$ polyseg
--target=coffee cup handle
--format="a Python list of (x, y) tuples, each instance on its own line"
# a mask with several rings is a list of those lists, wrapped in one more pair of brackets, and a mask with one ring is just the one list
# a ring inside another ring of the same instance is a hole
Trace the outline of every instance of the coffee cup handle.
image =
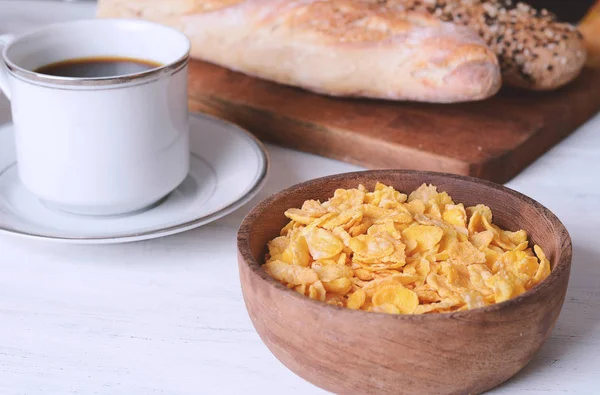
[(10, 34), (6, 34), (4, 35), (0, 35), (0, 91), (2, 91), (9, 100), (10, 98), (10, 94), (8, 80), (8, 70), (4, 61), (4, 57), (1, 56), (3, 52), (3, 48), (13, 40), (14, 36)]

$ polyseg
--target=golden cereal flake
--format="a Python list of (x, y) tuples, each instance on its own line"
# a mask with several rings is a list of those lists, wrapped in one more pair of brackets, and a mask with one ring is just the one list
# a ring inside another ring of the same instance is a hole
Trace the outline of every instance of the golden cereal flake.
[(291, 264), (277, 260), (273, 260), (266, 263), (263, 267), (268, 274), (281, 282), (297, 285), (306, 284), (311, 284), (319, 280), (316, 272), (310, 268)]
[(534, 248), (535, 253), (540, 260), (540, 264), (538, 269), (533, 279), (533, 284), (538, 284), (549, 276), (551, 271), (550, 263), (546, 256), (542, 250), (539, 246), (535, 245)]
[(359, 189), (351, 189), (347, 190), (339, 189), (334, 192), (334, 196), (322, 205), (330, 211), (342, 212), (359, 206), (363, 204), (365, 197), (365, 193)]
[(454, 205), (452, 204), (447, 204), (442, 215), (443, 220), (447, 223), (453, 225), (457, 227), (466, 228), (466, 223), (467, 217), (465, 209), (463, 204)]
[(458, 262), (469, 265), (469, 264), (484, 263), (486, 262), (486, 258), (485, 254), (475, 247), (474, 245), (467, 241), (463, 242), (458, 242), (454, 244), (450, 247), (449, 256), (453, 261)]
[(408, 195), (378, 182), (372, 191), (361, 185), (354, 189), (338, 189), (329, 201), (306, 200), (301, 208), (289, 208), (284, 214), (291, 220), (269, 244), (264, 271), (289, 288), (310, 298), (336, 306), (392, 314), (427, 314), (468, 310), (502, 302), (517, 296), (546, 279), (551, 273), (550, 263), (539, 246), (530, 247), (527, 233), (523, 230), (506, 230), (493, 223), (492, 209), (482, 204), (465, 208), (462, 203), (455, 203), (449, 194), (425, 183)]
[(323, 282), (323, 285), (327, 292), (342, 295), (346, 295), (352, 288), (353, 283), (350, 278), (346, 277), (342, 277), (328, 282)]
[(291, 264), (302, 266), (308, 266), (310, 262), (310, 256), (307, 244), (304, 236), (302, 236), (299, 232), (293, 231), (291, 235), (289, 243), (286, 249), (278, 256), (274, 257), (278, 259)]
[(366, 300), (366, 295), (364, 291), (365, 290), (358, 288), (360, 289), (358, 289), (348, 296), (346, 307), (356, 310), (361, 308), (365, 302)]
[(486, 230), (484, 231), (472, 234), (469, 239), (472, 244), (477, 248), (483, 251), (489, 246), (493, 239), (494, 235), (491, 231)]
[(315, 282), (309, 286), (308, 296), (312, 299), (318, 300), (324, 302), (326, 299), (326, 291), (321, 281), (317, 281)]
[(439, 227), (427, 225), (416, 225), (409, 227), (402, 231), (402, 235), (409, 251), (425, 251), (433, 249), (440, 241), (444, 233), (442, 229)]
[(329, 258), (336, 256), (343, 250), (344, 245), (342, 241), (331, 232), (325, 229), (320, 228), (316, 228), (306, 229), (304, 238), (306, 239), (307, 247), (310, 254), (314, 260)]
[(397, 307), (401, 314), (413, 314), (419, 303), (418, 296), (414, 291), (410, 290), (399, 284), (395, 284), (393, 285), (387, 285), (377, 289), (372, 298), (373, 306), (380, 306), (386, 304), (391, 304)]
[(382, 313), (393, 314), (400, 314), (402, 313), (399, 308), (395, 305), (391, 303), (387, 303), (377, 306), (372, 306), (369, 310), (369, 311)]
[(318, 275), (320, 280), (326, 282), (330, 282), (343, 277), (348, 278), (353, 277), (353, 272), (351, 268), (343, 264), (337, 264), (321, 265), (316, 263), (311, 267)]
[(288, 237), (284, 236), (280, 236), (270, 241), (268, 244), (269, 255), (275, 258), (279, 256), (284, 253), (284, 251), (288, 248), (290, 241)]

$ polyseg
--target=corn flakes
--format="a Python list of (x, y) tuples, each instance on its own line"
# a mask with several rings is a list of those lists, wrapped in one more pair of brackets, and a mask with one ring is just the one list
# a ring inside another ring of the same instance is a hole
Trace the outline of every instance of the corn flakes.
[(306, 239), (307, 248), (312, 258), (316, 260), (334, 257), (342, 251), (344, 246), (343, 242), (329, 231), (325, 229), (315, 227), (310, 229), (306, 229), (304, 239)]
[(269, 275), (302, 295), (330, 304), (351, 309), (393, 314), (426, 314), (467, 310), (501, 302), (517, 296), (541, 282), (551, 274), (550, 262), (537, 244), (530, 248), (527, 233), (523, 230), (511, 231), (503, 229), (493, 223), (492, 209), (482, 204), (469, 207), (454, 202), (446, 192), (439, 192), (435, 186), (424, 184), (407, 195), (379, 182), (371, 192), (361, 185), (354, 189), (338, 189), (329, 201), (306, 200), (301, 208), (290, 208), (284, 214), (290, 221), (267, 246), (268, 252), (263, 268)]
[(347, 297), (346, 307), (356, 310), (356, 309), (360, 309), (365, 302), (366, 300), (366, 295), (364, 291), (360, 288), (359, 288)]

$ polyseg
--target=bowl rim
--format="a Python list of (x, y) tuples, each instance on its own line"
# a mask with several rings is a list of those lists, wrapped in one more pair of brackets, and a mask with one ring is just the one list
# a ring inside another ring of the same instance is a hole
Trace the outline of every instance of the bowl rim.
[[(506, 310), (529, 300), (542, 290), (554, 286), (565, 274), (569, 274), (572, 258), (572, 240), (565, 226), (553, 212), (535, 200), (506, 186), (474, 177), (439, 172), (397, 169), (382, 169), (350, 172), (342, 173), (316, 178), (293, 185), (278, 192), (266, 198), (256, 205), (244, 218), (238, 230), (237, 239), (238, 256), (249, 268), (253, 275), (257, 275), (267, 286), (273, 286), (306, 306), (315, 308), (319, 306), (331, 312), (335, 311), (341, 314), (369, 315), (373, 314), (390, 317), (390, 319), (415, 321), (460, 318)], [(250, 248), (250, 232), (255, 218), (264, 211), (274, 202), (304, 187), (328, 181), (344, 180), (354, 176), (372, 176), (375, 180), (378, 175), (389, 175), (390, 173), (399, 175), (408, 174), (424, 177), (443, 177), (451, 179), (476, 183), (490, 189), (505, 192), (544, 213), (546, 217), (554, 227), (554, 236), (559, 246), (564, 246), (561, 250), (556, 266), (545, 280), (518, 296), (505, 301), (478, 308), (461, 311), (430, 314), (391, 314), (350, 309), (345, 307), (328, 304), (308, 297), (288, 288), (267, 274), (252, 255)]]

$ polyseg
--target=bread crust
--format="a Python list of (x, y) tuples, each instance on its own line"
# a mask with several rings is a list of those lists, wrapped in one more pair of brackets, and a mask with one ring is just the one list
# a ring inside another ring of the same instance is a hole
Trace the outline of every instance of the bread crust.
[(412, 11), (435, 16), (441, 20), (467, 26), (477, 31), (498, 57), (504, 83), (510, 85), (533, 90), (549, 90), (558, 88), (573, 80), (581, 71), (586, 61), (586, 50), (583, 38), (575, 26), (557, 21), (555, 15), (544, 10), (536, 10), (528, 5), (511, 0), (361, 0), (389, 11), (396, 12)]
[[(202, 22), (210, 12), (243, 9), (247, 14), (240, 17), (250, 28), (262, 31), (269, 26), (280, 28), (282, 24), (289, 29), (289, 37), (280, 37), (292, 46), (297, 43), (330, 46), (332, 51), (342, 51), (340, 44), (363, 44), (364, 55), (369, 57), (374, 46), (381, 42), (395, 41), (399, 47), (412, 30), (412, 39), (421, 31), (424, 35), (438, 36), (442, 30), (452, 38), (456, 33), (442, 26), (447, 22), (471, 28), (480, 36), (498, 58), (503, 80), (506, 84), (533, 90), (550, 90), (563, 86), (578, 76), (586, 61), (586, 50), (582, 35), (570, 24), (557, 22), (554, 15), (544, 10), (538, 11), (527, 5), (510, 0), (267, 0), (137, 0), (100, 0), (99, 14), (143, 17), (163, 22), (188, 31), (193, 30), (189, 25), (193, 21)], [(486, 59), (473, 64), (473, 76), (469, 82), (477, 84), (481, 77), (495, 81), (483, 81), (474, 99), (490, 96), (498, 79), (489, 76), (491, 67)], [(392, 94), (371, 94), (371, 96), (397, 99), (403, 98), (404, 93)], [(441, 93), (439, 98), (430, 101), (454, 101), (447, 93)], [(210, 61), (201, 48), (193, 52), (200, 58)], [(338, 94), (335, 89), (328, 92), (328, 87), (312, 86), (325, 93)], [(457, 92), (458, 96), (467, 97), (478, 89), (473, 89), (469, 92)], [(243, 65), (219, 64), (242, 71)], [(469, 66), (461, 67), (464, 79), (468, 73)], [(254, 73), (269, 79), (268, 72)], [(455, 71), (446, 70), (448, 76), (457, 75)], [(423, 100), (429, 100), (430, 94), (424, 94)], [(191, 35), (195, 48), (198, 40)], [(439, 68), (434, 74), (441, 75)], [(443, 90), (443, 83), (437, 87)], [(359, 91), (353, 95), (362, 96)], [(430, 80), (422, 83), (432, 84)], [(290, 77), (288, 83), (294, 83)]]
[(192, 56), (251, 75), (329, 95), (435, 102), (453, 102), (479, 100), (489, 97), (496, 93), (502, 83), (496, 57), (479, 36), (469, 28), (441, 21), (436, 17), (418, 12), (399, 12), (355, 0), (211, 0), (172, 0), (167, 3), (159, 0), (100, 0), (98, 15), (102, 17), (134, 17), (148, 19), (174, 26), (186, 33), (192, 42)]

